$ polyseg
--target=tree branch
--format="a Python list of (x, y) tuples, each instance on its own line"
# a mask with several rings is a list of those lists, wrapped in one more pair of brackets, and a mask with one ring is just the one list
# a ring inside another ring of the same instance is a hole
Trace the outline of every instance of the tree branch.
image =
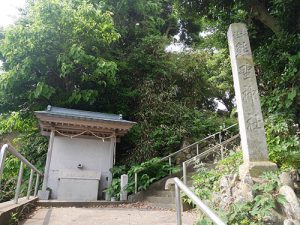
[(255, 18), (260, 21), (266, 26), (272, 30), (275, 34), (279, 33), (282, 29), (278, 23), (278, 21), (272, 16), (270, 14), (265, 6), (261, 1), (257, 0), (252, 0), (248, 2), (251, 9), (254, 14), (254, 18)]

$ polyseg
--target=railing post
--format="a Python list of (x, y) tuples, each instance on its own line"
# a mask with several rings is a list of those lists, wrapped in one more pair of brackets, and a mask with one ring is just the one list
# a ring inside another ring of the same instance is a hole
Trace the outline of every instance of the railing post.
[(134, 174), (135, 184), (135, 195), (137, 193), (138, 187), (138, 180), (137, 173)]
[(221, 158), (223, 161), (224, 157), (224, 152), (223, 145), (221, 145)]
[(222, 139), (221, 130), (219, 133), (219, 144), (221, 145), (220, 148), (221, 146), (220, 152), (221, 150), (221, 159), (225, 158), (224, 157), (223, 149), (223, 145), (220, 143), (222, 143)]
[(175, 197), (176, 209), (177, 221), (177, 225), (182, 225), (181, 210), (181, 203), (180, 194), (180, 190), (177, 184), (175, 182)]
[(34, 196), (37, 196), (38, 189), (39, 183), (39, 179), (40, 175), (37, 173), (36, 181), (35, 186), (34, 192)]
[[(169, 159), (169, 163), (170, 169), (172, 165), (171, 156), (167, 159)], [(169, 173), (172, 174), (172, 171), (171, 168)]]
[(14, 203), (17, 204), (18, 202), (19, 195), (20, 191), (21, 181), (22, 183), (23, 169), (23, 163), (21, 160), (20, 166), (18, 178), (17, 185), (15, 193)]
[(1, 186), (1, 181), (4, 168), (5, 161), (6, 157), (6, 150), (8, 147), (8, 145), (6, 144), (4, 144), (1, 149), (0, 152), (0, 188)]
[(186, 186), (187, 182), (187, 175), (186, 166), (186, 162), (183, 162), (182, 167), (183, 165), (183, 182)]
[(32, 185), (33, 176), (34, 172), (32, 168), (31, 171), (29, 181), (27, 193), (27, 199), (29, 199), (31, 191)]
[(171, 181), (167, 181), (165, 185), (165, 189), (169, 189), (171, 185), (171, 184), (175, 183), (175, 197), (176, 209), (177, 221), (177, 225), (181, 225), (182, 224), (181, 215), (181, 206), (180, 189), (184, 193), (199, 207), (201, 211), (205, 213), (215, 224), (220, 225), (226, 225), (216, 213), (208, 207), (205, 203), (201, 201), (201, 199), (182, 182), (179, 178), (175, 177), (176, 178), (168, 179)]
[(196, 148), (197, 155), (199, 155), (199, 143), (198, 145), (197, 143)]

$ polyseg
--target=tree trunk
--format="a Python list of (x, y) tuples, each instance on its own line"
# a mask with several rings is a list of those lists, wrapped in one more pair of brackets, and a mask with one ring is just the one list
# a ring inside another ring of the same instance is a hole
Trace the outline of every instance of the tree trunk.
[(265, 6), (261, 1), (257, 0), (250, 0), (249, 2), (249, 6), (254, 15), (254, 19), (255, 18), (260, 21), (266, 26), (272, 30), (275, 34), (279, 33), (281, 30), (281, 28), (276, 19), (277, 18), (272, 17)]

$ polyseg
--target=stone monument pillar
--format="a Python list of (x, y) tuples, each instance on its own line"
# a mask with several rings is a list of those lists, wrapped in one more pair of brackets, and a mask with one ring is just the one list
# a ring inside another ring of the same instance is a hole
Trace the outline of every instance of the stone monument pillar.
[(120, 201), (127, 201), (127, 193), (126, 189), (128, 184), (128, 176), (127, 174), (123, 174), (122, 176), (121, 174), (121, 190), (120, 197)]
[(241, 23), (235, 23), (230, 25), (227, 35), (229, 44), (231, 62), (234, 84), (235, 94), (237, 105), (239, 127), (243, 153), (243, 159), (244, 163), (240, 166), (240, 176), (242, 177), (249, 173), (253, 177), (257, 177), (267, 170), (277, 170), (277, 165), (269, 161), (267, 147), (265, 132), (258, 91), (254, 68), (254, 65), (246, 25)]

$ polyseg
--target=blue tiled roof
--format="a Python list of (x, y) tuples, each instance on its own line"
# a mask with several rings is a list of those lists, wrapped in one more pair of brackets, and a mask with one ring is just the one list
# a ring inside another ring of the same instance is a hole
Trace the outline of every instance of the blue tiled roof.
[(39, 114), (43, 114), (62, 117), (68, 117), (81, 119), (96, 120), (102, 120), (118, 122), (132, 123), (136, 123), (135, 122), (124, 120), (122, 118), (122, 114), (117, 115), (117, 114), (100, 113), (98, 112), (87, 111), (72, 109), (62, 108), (58, 107), (54, 107), (49, 105), (45, 111), (37, 111), (34, 113)]

